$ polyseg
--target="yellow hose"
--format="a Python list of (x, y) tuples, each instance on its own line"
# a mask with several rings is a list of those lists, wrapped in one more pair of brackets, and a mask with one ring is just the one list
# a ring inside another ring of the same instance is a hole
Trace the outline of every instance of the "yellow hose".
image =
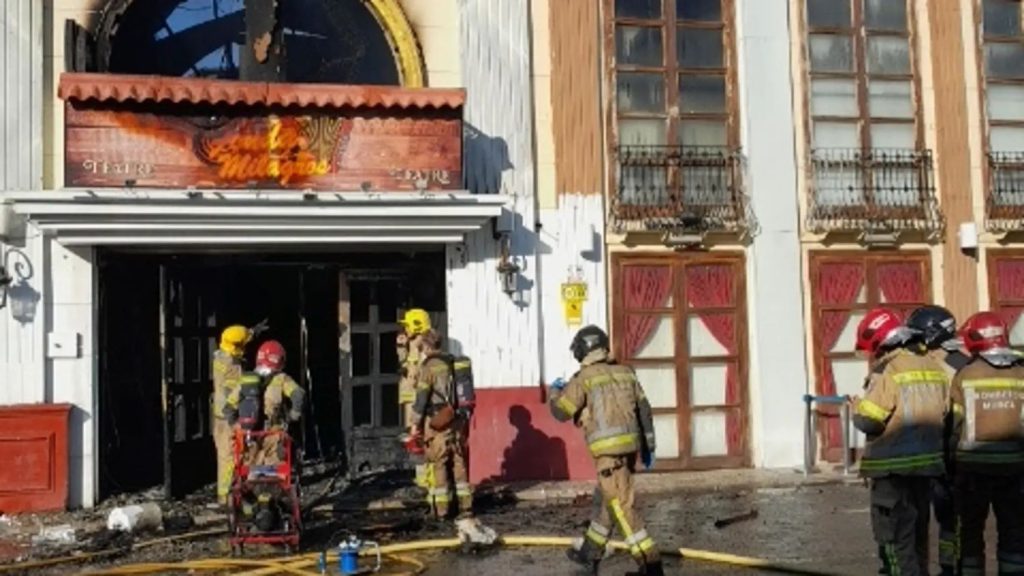
[[(318, 563), (321, 553), (310, 553), (273, 559), (213, 558), (174, 562), (132, 564), (89, 572), (94, 575), (120, 576), (171, 571), (227, 570), (244, 567), (251, 569), (240, 573), (249, 576), (268, 576), (274, 574), (286, 573), (301, 576), (317, 576), (314, 572), (303, 570)], [(665, 553), (685, 558), (782, 573), (812, 576), (837, 576), (835, 573), (784, 565), (768, 560), (687, 548), (679, 548)], [(458, 548), (462, 542), (456, 538), (414, 541), (380, 546), (380, 553), (396, 561), (415, 566), (415, 571), (407, 574), (417, 574), (425, 570), (424, 563), (401, 554), (421, 551)], [(546, 536), (505, 536), (500, 541), (502, 545), (515, 547), (530, 546), (557, 547), (565, 548), (572, 545), (573, 538)], [(28, 569), (84, 560), (114, 554), (114, 550), (61, 558), (2, 566), (0, 572)], [(179, 540), (205, 534), (220, 533), (224, 530), (211, 530), (152, 540), (139, 544), (136, 549), (152, 546), (158, 543)], [(617, 550), (629, 550), (624, 542), (612, 542), (611, 546)], [(336, 561), (338, 555), (333, 551), (328, 554), (329, 561)]]
[[(665, 553), (691, 559), (748, 568), (755, 568), (780, 573), (810, 576), (837, 576), (837, 573), (821, 571), (805, 568), (785, 565), (767, 560), (686, 548), (678, 548)], [(456, 548), (462, 545), (458, 538), (423, 540), (381, 546), (380, 553), (389, 555), (430, 550)], [(548, 536), (503, 536), (500, 542), (506, 546), (525, 546), (568, 547), (572, 545), (573, 538)], [(302, 568), (314, 564), (319, 557), (319, 553), (286, 560), (289, 568)], [(238, 576), (267, 576), (278, 573), (274, 568), (269, 567), (241, 573)], [(622, 542), (612, 542), (611, 546), (617, 550), (628, 550), (628, 546)]]

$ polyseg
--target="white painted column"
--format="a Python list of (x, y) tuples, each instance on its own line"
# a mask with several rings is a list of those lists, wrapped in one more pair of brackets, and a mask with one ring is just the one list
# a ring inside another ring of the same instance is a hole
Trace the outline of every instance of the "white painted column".
[(46, 300), (50, 317), (48, 338), (78, 342), (78, 351), (51, 354), (47, 361), (49, 375), (50, 401), (57, 403), (68, 403), (72, 405), (69, 433), (69, 502), (72, 507), (92, 507), (96, 497), (96, 470), (98, 455), (95, 444), (98, 385), (96, 374), (96, 353), (94, 342), (96, 313), (94, 303), (94, 250), (88, 247), (66, 248), (55, 240), (50, 240), (52, 280), (50, 293)]
[(754, 213), (760, 225), (760, 231), (749, 252), (748, 285), (750, 320), (752, 427), (754, 446), (754, 464), (759, 467), (781, 467), (797, 465), (802, 462), (802, 434), (803, 412), (801, 397), (809, 388), (805, 357), (801, 267), (793, 99), (790, 69), (789, 8), (787, 0), (743, 0), (738, 2), (737, 17), (743, 147), (749, 162), (748, 183)]
[(0, 71), (4, 80), (0, 89), (0, 113), (3, 123), (0, 135), (0, 190), (37, 190), (42, 188), (43, 152), (43, 23), (44, 17), (43, 0), (4, 0), (0, 8)]
[(502, 292), (497, 269), (499, 249), (490, 226), (467, 236), (466, 242), (448, 247), (447, 293), (450, 341), (473, 359), (476, 383), (481, 388), (532, 386), (538, 382), (538, 317), (536, 293), (541, 284), (535, 268), (537, 241), (534, 204), (535, 182), (533, 149), (532, 86), (530, 71), (529, 1), (519, 0), (459, 0), (459, 47), (463, 82), (468, 94), (463, 117), (466, 124), (464, 144), (466, 185), (475, 194), (506, 194), (514, 198), (511, 239), (511, 258), (521, 269), (517, 290), (511, 297)]

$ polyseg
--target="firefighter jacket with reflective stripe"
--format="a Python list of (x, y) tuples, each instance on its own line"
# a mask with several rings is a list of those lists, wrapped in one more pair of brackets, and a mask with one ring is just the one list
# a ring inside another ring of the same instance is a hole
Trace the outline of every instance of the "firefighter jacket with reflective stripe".
[(625, 455), (641, 451), (654, 453), (655, 447), (655, 437), (650, 405), (632, 368), (610, 362), (605, 352), (599, 350), (588, 355), (581, 364), (581, 369), (570, 380), (561, 393), (553, 393), (548, 401), (554, 418), (564, 422), (572, 419), (583, 431), (592, 457)]
[[(270, 375), (268, 379), (261, 379), (262, 394), (261, 405), (264, 418), (263, 423), (263, 429), (283, 428), (291, 420), (298, 420), (301, 416), (305, 400), (305, 391), (289, 376), (282, 372)], [(242, 399), (244, 386), (236, 386), (231, 391), (226, 400), (222, 416), (231, 423), (237, 418), (239, 409)]]
[(409, 403), (414, 402), (417, 383), (420, 369), (425, 359), (425, 355), (422, 349), (422, 334), (409, 337), (405, 344), (397, 347), (398, 360), (400, 364), (399, 403)]
[(1004, 367), (996, 367), (979, 358), (974, 360), (959, 372), (953, 381), (951, 394), (954, 402), (963, 405), (963, 419), (959, 423), (957, 458), (958, 470), (962, 470), (996, 475), (1024, 473), (1024, 366), (1017, 364)]
[(882, 477), (890, 475), (941, 476), (944, 472), (943, 454), (945, 421), (949, 399), (949, 381), (945, 368), (928, 355), (900, 348), (887, 353), (876, 361), (865, 384), (866, 392), (864, 398), (858, 403), (853, 419), (856, 426), (868, 436), (861, 465), (861, 475), (868, 477)]
[(414, 402), (412, 408), (414, 416), (414, 422), (423, 430), (423, 425), (426, 418), (434, 414), (436, 410), (445, 404), (450, 403), (450, 380), (452, 376), (449, 363), (443, 357), (433, 357), (426, 360), (419, 369)]
[(282, 371), (271, 376), (263, 395), (265, 416), (267, 428), (278, 428), (286, 426), (289, 421), (300, 419), (303, 410), (305, 399), (305, 391), (289, 376)]
[(242, 374), (241, 362), (222, 350), (216, 350), (213, 355), (211, 366), (213, 377), (213, 388), (214, 396), (213, 413), (216, 418), (224, 418), (225, 409), (227, 405), (228, 396), (238, 388), (238, 382)]

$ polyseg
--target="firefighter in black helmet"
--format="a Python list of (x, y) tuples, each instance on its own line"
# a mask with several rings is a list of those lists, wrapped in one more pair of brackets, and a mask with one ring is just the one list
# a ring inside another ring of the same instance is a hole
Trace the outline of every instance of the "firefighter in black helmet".
[(609, 340), (606, 332), (595, 326), (586, 326), (577, 333), (571, 344), (571, 352), (582, 368), (566, 383), (560, 379), (551, 385), (550, 406), (555, 418), (563, 422), (572, 420), (583, 432), (598, 473), (598, 486), (594, 495), (595, 505), (590, 524), (584, 535), (568, 553), (570, 559), (595, 571), (604, 554), (613, 526), (618, 528), (639, 568), (638, 575), (659, 576), (664, 572), (654, 540), (648, 535), (642, 519), (635, 510), (634, 476), (639, 458), (647, 469), (653, 466), (655, 442), (651, 407), (633, 370), (627, 366), (616, 364), (609, 356)]
[[(952, 420), (947, 420), (944, 432), (944, 456), (947, 474), (934, 480), (932, 484), (932, 504), (939, 528), (939, 562), (942, 576), (953, 576), (959, 563), (958, 520), (953, 500), (954, 456), (956, 441), (952, 438), (953, 432)], [(905, 325), (919, 334), (918, 339), (928, 355), (935, 359), (946, 371), (951, 380), (960, 369), (971, 359), (959, 351), (959, 344), (956, 337), (957, 323), (952, 313), (942, 306), (928, 305), (916, 309), (908, 316)]]

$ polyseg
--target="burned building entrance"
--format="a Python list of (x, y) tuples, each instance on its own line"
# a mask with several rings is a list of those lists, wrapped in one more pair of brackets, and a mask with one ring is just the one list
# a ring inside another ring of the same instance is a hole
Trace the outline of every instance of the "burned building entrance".
[(427, 308), (438, 327), (445, 326), (445, 268), (441, 246), (397, 252), (309, 254), (272, 254), (248, 252), (213, 254), (158, 253), (103, 249), (97, 251), (99, 311), (99, 431), (101, 496), (163, 485), (167, 496), (180, 497), (215, 481), (214, 449), (211, 435), (212, 383), (209, 363), (222, 329), (234, 323), (252, 326), (266, 318), (270, 328), (249, 347), (245, 365), (250, 370), (257, 346), (266, 339), (278, 339), (288, 351), (286, 371), (309, 393), (303, 442), (308, 459), (338, 462), (350, 471), (380, 466), (406, 466), (406, 456), (399, 446), (398, 367), (395, 345), (399, 316), (409, 307)]

